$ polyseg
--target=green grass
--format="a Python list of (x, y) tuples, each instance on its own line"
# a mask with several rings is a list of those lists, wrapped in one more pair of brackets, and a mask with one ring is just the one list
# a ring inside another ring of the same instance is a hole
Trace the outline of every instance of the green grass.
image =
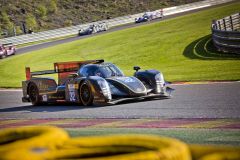
[(80, 129), (67, 129), (68, 133), (73, 137), (84, 136), (95, 136), (115, 134), (148, 134), (164, 136), (169, 137), (176, 138), (183, 141), (187, 143), (198, 144), (213, 144), (234, 145), (240, 145), (239, 143), (240, 139), (240, 134), (239, 130), (230, 130), (208, 129), (178, 129), (174, 128), (170, 129), (164, 129), (150, 128), (146, 129), (142, 128), (133, 128), (135, 129), (127, 128), (129, 129), (123, 128), (110, 128), (112, 129), (106, 128), (84, 128)]
[(203, 11), (160, 22), (137, 27), (106, 34), (80, 40), (56, 46), (21, 55), (17, 55), (0, 61), (0, 87), (21, 87), (21, 81), (25, 79), (25, 75), (24, 70), (25, 66), (30, 66), (32, 70), (53, 69), (53, 62), (65, 61), (97, 59), (103, 59), (116, 64), (124, 71), (126, 75), (132, 75), (133, 71), (132, 66), (137, 65), (144, 69), (149, 69), (154, 68), (162, 71), (168, 81), (190, 81), (213, 80), (240, 80), (240, 56), (224, 54), (220, 55), (212, 45), (210, 38), (211, 31), (210, 28), (212, 19), (218, 19), (237, 12), (240, 10), (240, 2), (232, 4)]

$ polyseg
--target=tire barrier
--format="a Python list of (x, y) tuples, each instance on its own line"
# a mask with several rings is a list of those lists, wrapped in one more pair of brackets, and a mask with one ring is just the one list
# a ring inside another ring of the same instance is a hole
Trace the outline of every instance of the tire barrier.
[(236, 14), (231, 15), (222, 19), (217, 20), (213, 20), (212, 25), (212, 37), (214, 45), (219, 51), (223, 52), (240, 54), (240, 13), (236, 13)]
[(53, 127), (42, 127), (25, 127), (13, 129), (6, 129), (0, 132), (0, 160), (10, 160), (19, 158), (22, 160), (59, 160), (63, 159), (100, 160), (175, 160), (240, 160), (240, 147), (222, 146), (198, 145), (189, 145), (176, 139), (149, 135), (132, 135), (134, 134), (126, 135), (93, 136), (89, 137), (68, 138), (67, 133), (60, 129)]
[(0, 132), (0, 159), (16, 159), (18, 154), (12, 154), (13, 150), (17, 152), (23, 148), (30, 149), (38, 151), (48, 149), (54, 149), (59, 146), (62, 146), (64, 141), (68, 140), (69, 138), (68, 134), (63, 130), (59, 128), (55, 127), (41, 126), (37, 126), (39, 127), (24, 127), (8, 129), (5, 129)]
[(200, 160), (239, 160), (240, 158), (240, 147), (226, 146), (207, 145), (190, 145), (190, 149), (192, 156), (193, 159)]

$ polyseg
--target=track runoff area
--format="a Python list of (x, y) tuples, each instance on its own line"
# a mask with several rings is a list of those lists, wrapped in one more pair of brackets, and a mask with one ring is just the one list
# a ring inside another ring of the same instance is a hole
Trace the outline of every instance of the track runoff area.
[(240, 95), (239, 91), (240, 87), (240, 82), (183, 82), (170, 85), (176, 90), (171, 99), (136, 102), (132, 102), (109, 106), (96, 106), (88, 107), (73, 105), (59, 105), (33, 106), (30, 104), (23, 104), (21, 101), (22, 91), (18, 89), (14, 90), (1, 90), (0, 98), (1, 102), (0, 109), (0, 129), (37, 125), (37, 126), (48, 125), (53, 125), (65, 129), (72, 137), (81, 136), (117, 134), (121, 133), (125, 134), (129, 133), (134, 134), (151, 134), (177, 138), (191, 144), (214, 144), (239, 145), (240, 139), (240, 108), (239, 110), (240, 103), (238, 99)]
[[(34, 107), (29, 104), (25, 105), (18, 101), (21, 99), (21, 91), (17, 90), (0, 90), (0, 97), (1, 102), (0, 109), (0, 129), (37, 125), (37, 126), (48, 125), (53, 125), (65, 129), (71, 137), (82, 136), (126, 133), (143, 134), (152, 134), (177, 138), (189, 144), (215, 144), (236, 145), (240, 145), (240, 139), (239, 100), (238, 100), (240, 87), (239, 82), (228, 82), (218, 83), (210, 82), (195, 82), (195, 84), (185, 82), (171, 85), (177, 90), (174, 104), (171, 105), (165, 104), (164, 100), (158, 101), (124, 104), (113, 106), (85, 108), (84, 109), (80, 106), (42, 106)], [(194, 97), (194, 93), (190, 91), (192, 87), (196, 89), (197, 93), (202, 87), (206, 89), (205, 95), (199, 96), (197, 94), (190, 105), (189, 94)], [(12, 96), (13, 102), (7, 102), (6, 95)], [(214, 89), (207, 89), (213, 86), (219, 86)], [(119, 113), (115, 116), (110, 116), (105, 114), (115, 115), (117, 111)], [(211, 100), (211, 95), (218, 95)], [(204, 105), (210, 108), (200, 108)], [(171, 103), (171, 100), (166, 100), (167, 103)], [(125, 112), (119, 112), (122, 108)], [(90, 115), (91, 112), (96, 112), (92, 115)], [(209, 106), (205, 104), (211, 102)], [(224, 101), (227, 103), (220, 104)], [(200, 97), (201, 101), (197, 101)], [(182, 102), (182, 106), (178, 104)], [(104, 111), (105, 115), (101, 115)], [(154, 113), (158, 113), (157, 117)], [(233, 85), (235, 87), (228, 87)], [(123, 113), (127, 114), (122, 116)]]

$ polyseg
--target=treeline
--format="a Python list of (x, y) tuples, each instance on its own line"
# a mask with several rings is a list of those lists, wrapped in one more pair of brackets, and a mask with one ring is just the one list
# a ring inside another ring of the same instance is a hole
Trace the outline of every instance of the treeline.
[(101, 1), (97, 0), (0, 0), (0, 28), (1, 38), (3, 37), (29, 33), (64, 27), (90, 22), (122, 16), (152, 10), (188, 3), (200, 0), (105, 0)]

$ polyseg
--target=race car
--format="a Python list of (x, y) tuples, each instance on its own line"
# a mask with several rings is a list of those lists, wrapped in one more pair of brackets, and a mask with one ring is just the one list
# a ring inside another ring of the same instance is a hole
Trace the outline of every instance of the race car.
[[(156, 70), (151, 70), (139, 71), (140, 67), (134, 67), (135, 71), (134, 76), (124, 76), (123, 72), (115, 65), (111, 63), (105, 63), (104, 60), (87, 60), (89, 61), (63, 62), (54, 63), (54, 70), (50, 70), (31, 72), (29, 67), (26, 68), (26, 81), (22, 82), (23, 95), (22, 100), (24, 102), (30, 102), (34, 105), (45, 103), (67, 102), (71, 102), (86, 106), (94, 104), (114, 104), (128, 100), (137, 100), (161, 98), (169, 98), (173, 89), (166, 87), (165, 81), (162, 73)], [(51, 78), (38, 77), (38, 75), (51, 74), (55, 74), (58, 73), (58, 85), (55, 80)]]
[(16, 53), (16, 49), (14, 45), (11, 43), (7, 43), (9, 44), (4, 44), (0, 45), (0, 58), (4, 58), (8, 56), (13, 55)]
[(6, 57), (7, 55), (7, 53), (4, 47), (2, 46), (4, 45), (0, 45), (0, 57), (1, 59)]
[(78, 34), (79, 36), (88, 35), (95, 33), (102, 32), (102, 31), (106, 31), (108, 29), (108, 25), (105, 23), (100, 23), (96, 24), (92, 24), (87, 28), (83, 29), (83, 28), (80, 29)]
[(149, 12), (145, 12), (141, 17), (135, 18), (135, 23), (138, 23), (150, 21), (154, 19), (161, 18), (163, 17), (163, 10), (162, 9), (158, 11)]
[(137, 23), (146, 22), (151, 20), (151, 16), (144, 14), (143, 16), (136, 18), (135, 19), (135, 23)]
[(16, 47), (11, 43), (7, 43), (9, 44), (3, 44), (6, 50), (7, 54), (7, 56), (14, 55), (15, 55), (16, 51)]
[(94, 25), (90, 25), (89, 27), (84, 29), (82, 28), (80, 29), (78, 34), (79, 36), (88, 35), (92, 34), (94, 31)]

